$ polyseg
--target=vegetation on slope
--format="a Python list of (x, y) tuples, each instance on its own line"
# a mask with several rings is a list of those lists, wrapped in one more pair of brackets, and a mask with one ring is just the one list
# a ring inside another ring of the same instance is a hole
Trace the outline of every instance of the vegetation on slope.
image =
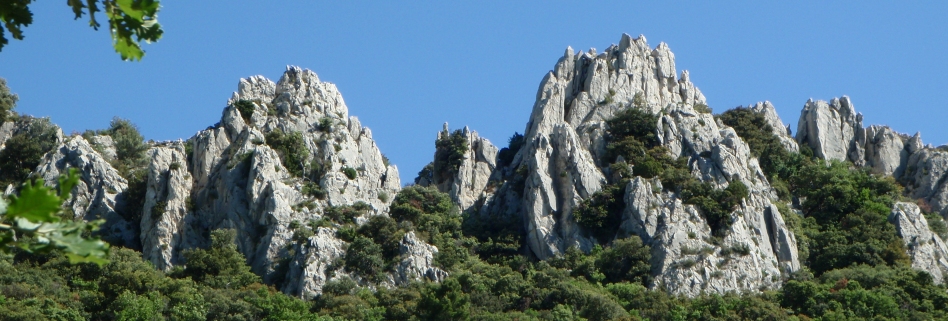
[[(901, 189), (892, 179), (876, 176), (845, 163), (816, 160), (804, 149), (801, 154), (783, 151), (754, 113), (728, 112), (718, 116), (734, 125), (764, 166), (768, 178), (785, 186), (785, 199), (800, 198), (799, 214), (780, 203), (781, 213), (796, 234), (804, 269), (785, 279), (782, 290), (743, 294), (708, 294), (693, 298), (674, 297), (660, 290), (647, 290), (651, 283), (651, 249), (636, 236), (613, 240), (615, 214), (623, 207), (621, 193), (630, 177), (660, 178), (665, 188), (702, 209), (716, 231), (727, 231), (726, 219), (715, 218), (714, 210), (728, 213), (747, 192), (733, 181), (727, 189), (715, 190), (692, 178), (685, 159), (672, 159), (653, 139), (655, 116), (628, 110), (610, 121), (608, 153), (613, 156), (609, 186), (583, 203), (577, 213), (578, 220), (603, 243), (587, 254), (572, 248), (563, 256), (540, 262), (525, 255), (522, 218), (490, 218), (458, 213), (448, 196), (430, 187), (408, 186), (394, 196), (389, 217), (375, 216), (358, 226), (355, 219), (368, 213), (367, 204), (326, 208), (322, 220), (291, 224), (294, 241), (303, 242), (322, 227), (335, 227), (338, 236), (350, 244), (338, 267), (359, 277), (365, 284), (343, 277), (326, 283), (322, 295), (309, 301), (284, 295), (252, 273), (233, 241), (234, 231), (214, 231), (210, 248), (186, 250), (183, 264), (166, 273), (154, 269), (138, 252), (118, 247), (112, 249), (108, 264), (70, 264), (64, 254), (55, 250), (46, 254), (17, 251), (0, 259), (0, 320), (88, 319), (105, 320), (171, 319), (176, 320), (675, 320), (863, 320), (924, 320), (948, 318), (948, 294), (945, 287), (933, 284), (930, 274), (912, 270), (893, 226), (885, 221), (892, 203), (900, 197)], [(400, 240), (409, 233), (440, 248), (434, 263), (450, 274), (442, 283), (423, 281), (395, 289), (378, 285), (399, 260)], [(299, 147), (292, 138), (266, 137), (276, 146)], [(445, 151), (457, 150), (457, 144), (445, 144)], [(448, 153), (443, 166), (450, 166), (453, 153)], [(511, 151), (516, 154), (515, 137), (511, 139)], [(298, 151), (287, 148), (280, 156)]]

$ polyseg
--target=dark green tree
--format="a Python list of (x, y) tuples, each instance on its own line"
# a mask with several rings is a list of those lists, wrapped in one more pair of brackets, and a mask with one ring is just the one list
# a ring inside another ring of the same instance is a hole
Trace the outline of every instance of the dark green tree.
[(243, 254), (239, 252), (235, 243), (236, 232), (230, 229), (214, 230), (211, 234), (211, 246), (207, 249), (190, 249), (184, 251), (185, 267), (177, 276), (188, 276), (197, 282), (215, 288), (222, 288), (239, 289), (256, 282), (260, 282), (260, 278), (251, 272)]
[(8, 120), (15, 115), (13, 111), (19, 98), (16, 94), (11, 92), (7, 85), (6, 79), (0, 78), (0, 124)]

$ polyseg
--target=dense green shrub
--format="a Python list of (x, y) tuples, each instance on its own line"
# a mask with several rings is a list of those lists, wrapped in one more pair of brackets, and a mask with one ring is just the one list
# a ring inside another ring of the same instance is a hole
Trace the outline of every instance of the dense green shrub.
[(713, 113), (713, 110), (707, 105), (702, 103), (698, 103), (694, 105), (695, 112), (696, 111), (700, 113), (705, 113), (709, 114)]
[(147, 166), (147, 161), (145, 153), (149, 147), (144, 141), (143, 137), (140, 133), (138, 127), (129, 120), (116, 117), (114, 117), (110, 123), (110, 127), (98, 134), (111, 136), (114, 142), (116, 151), (116, 159), (112, 165), (124, 176), (136, 169)]
[(207, 249), (191, 249), (183, 251), (183, 256), (185, 260), (185, 268), (174, 276), (181, 277), (189, 277), (196, 282), (215, 288), (232, 288), (237, 289), (251, 284), (260, 282), (260, 278), (251, 272), (243, 254), (239, 252), (235, 243), (236, 230), (216, 230), (211, 233), (211, 246)]
[(302, 133), (298, 132), (287, 133), (279, 129), (275, 129), (265, 135), (266, 144), (276, 151), (280, 157), (281, 162), (290, 173), (297, 177), (303, 177), (306, 170), (307, 160), (309, 157), (309, 151), (307, 147)]
[(382, 255), (386, 262), (390, 263), (399, 255), (401, 242), (406, 232), (405, 230), (400, 228), (395, 220), (389, 217), (380, 215), (370, 217), (363, 225), (358, 228), (358, 233), (367, 237), (380, 246), (382, 251)]
[(240, 115), (244, 120), (245, 122), (250, 123), (255, 107), (254, 102), (247, 100), (241, 99), (234, 103), (234, 106), (238, 111)]
[(346, 167), (342, 168), (342, 171), (348, 179), (352, 180), (357, 179), (358, 175), (357, 171), (353, 168), (349, 167)]
[(443, 131), (436, 141), (436, 150), (434, 158), (432, 171), (434, 176), (434, 181), (439, 182), (454, 176), (463, 161), (468, 148), (468, 142), (462, 130), (456, 130), (450, 133)]
[(357, 236), (349, 245), (344, 258), (346, 270), (357, 274), (374, 282), (378, 282), (382, 280), (385, 264), (382, 247), (366, 237), (361, 236)]
[(346, 206), (327, 206), (323, 211), (323, 216), (340, 224), (355, 224), (355, 218), (365, 215), (371, 208), (369, 204), (362, 202), (357, 202), (352, 205)]
[(49, 119), (43, 118), (22, 118), (21, 123), (27, 127), (17, 132), (5, 142), (5, 147), (0, 153), (0, 183), (4, 186), (11, 184), (18, 185), (27, 179), (32, 172), (40, 163), (44, 155), (55, 147), (57, 130), (55, 126), (50, 123)]
[(939, 236), (943, 239), (948, 239), (948, 226), (943, 218), (940, 214), (936, 213), (926, 213), (925, 216), (928, 223), (931, 231)]
[(715, 189), (708, 183), (695, 181), (690, 181), (682, 190), (681, 196), (683, 203), (692, 204), (699, 208), (707, 221), (714, 235), (718, 237), (723, 237), (726, 231), (729, 230), (732, 224), (730, 214), (741, 201), (748, 196), (749, 190), (740, 180), (734, 179), (729, 184), (727, 188), (720, 190)]
[(752, 155), (758, 158), (762, 169), (769, 177), (772, 180), (777, 177), (779, 171), (783, 168), (790, 157), (790, 152), (785, 149), (780, 142), (779, 138), (773, 134), (773, 129), (764, 116), (748, 108), (743, 107), (739, 107), (727, 111), (715, 117), (720, 120), (726, 125), (732, 127), (735, 131), (750, 148)]
[(584, 227), (601, 243), (606, 243), (615, 237), (616, 233), (621, 222), (621, 213), (625, 206), (623, 195), (625, 186), (621, 186), (614, 184), (608, 184), (602, 189), (583, 201), (573, 212), (573, 216), (579, 225)]
[(16, 94), (12, 93), (8, 87), (5, 79), (0, 78), (0, 124), (9, 120), (16, 115), (13, 111), (19, 98)]
[(508, 139), (508, 146), (503, 148), (498, 152), (497, 157), (497, 167), (501, 167), (506, 166), (511, 164), (515, 156), (519, 151), (522, 147), (524, 143), (524, 136), (516, 132)]
[(423, 187), (415, 185), (403, 188), (395, 197), (390, 208), (390, 214), (400, 225), (404, 222), (411, 224), (417, 232), (419, 238), (438, 247), (439, 251), (435, 259), (439, 265), (448, 268), (467, 259), (470, 253), (470, 244), (475, 241), (463, 235), (462, 228), (462, 217), (448, 195), (432, 187)]

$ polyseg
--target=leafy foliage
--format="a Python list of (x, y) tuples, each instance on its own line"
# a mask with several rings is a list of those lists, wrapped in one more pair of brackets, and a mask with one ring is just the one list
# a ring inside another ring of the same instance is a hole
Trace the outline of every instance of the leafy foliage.
[(579, 225), (587, 228), (600, 243), (606, 243), (614, 238), (621, 222), (621, 212), (625, 207), (625, 203), (623, 199), (624, 187), (616, 184), (608, 184), (602, 189), (583, 201), (579, 207), (573, 213), (574, 217)]
[(432, 187), (423, 187), (415, 185), (403, 188), (395, 197), (390, 208), (390, 215), (400, 224), (411, 224), (418, 233), (421, 239), (438, 247), (439, 251), (435, 259), (436, 263), (443, 267), (448, 268), (464, 261), (469, 257), (470, 250), (464, 245), (474, 241), (462, 234), (462, 217), (448, 195), (438, 191)]
[(241, 99), (234, 103), (235, 108), (237, 109), (240, 115), (244, 120), (245, 122), (250, 123), (255, 107), (253, 102), (248, 100), (243, 100)]
[(21, 126), (26, 126), (17, 132), (5, 142), (5, 147), (0, 153), (0, 182), (4, 187), (8, 184), (18, 184), (26, 180), (30, 174), (40, 163), (43, 156), (55, 147), (57, 139), (57, 129), (45, 118), (29, 118), (23, 117), (20, 121)]
[(433, 168), (434, 182), (439, 182), (451, 177), (458, 171), (466, 153), (468, 148), (468, 143), (463, 131), (459, 129), (449, 133), (445, 131), (441, 133), (436, 141), (436, 150), (433, 163)]
[(129, 176), (134, 170), (141, 169), (147, 166), (147, 159), (145, 153), (149, 147), (144, 141), (144, 137), (140, 133), (138, 127), (129, 120), (115, 117), (111, 121), (108, 129), (99, 132), (98, 134), (111, 136), (115, 144), (116, 154), (116, 160), (112, 163), (123, 176)]
[(185, 268), (174, 275), (178, 277), (189, 277), (196, 282), (214, 288), (241, 288), (260, 281), (259, 277), (251, 272), (243, 255), (239, 252), (235, 243), (236, 231), (229, 230), (216, 230), (211, 233), (211, 246), (207, 249), (193, 249), (185, 250), (183, 254), (185, 261)]
[(498, 167), (506, 166), (511, 164), (516, 154), (517, 154), (524, 144), (524, 136), (517, 132), (515, 132), (508, 140), (508, 146), (503, 148), (498, 152), (497, 157), (498, 161), (497, 162)]
[(304, 177), (306, 171), (311, 168), (306, 167), (309, 156), (309, 152), (302, 134), (298, 132), (287, 133), (279, 129), (277, 129), (265, 134), (266, 144), (275, 150), (279, 155), (282, 163), (287, 170), (292, 174), (298, 177)]
[(99, 264), (106, 263), (105, 259), (109, 246), (96, 238), (83, 237), (94, 231), (103, 221), (84, 222), (80, 221), (64, 220), (60, 217), (61, 206), (70, 196), (72, 190), (79, 182), (78, 170), (70, 169), (69, 174), (59, 177), (59, 193), (45, 186), (42, 180), (24, 183), (18, 196), (11, 196), (9, 204), (1, 200), (0, 217), (0, 253), (9, 252), (12, 245), (29, 252), (47, 252), (55, 250), (62, 250), (71, 262), (91, 262)]
[[(164, 33), (157, 21), (157, 13), (160, 7), (159, 0), (90, 0), (86, 1), (76, 0), (69, 0), (67, 3), (71, 8), (77, 20), (85, 14), (89, 14), (89, 25), (96, 30), (101, 26), (95, 16), (95, 12), (103, 12), (108, 20), (108, 25), (113, 41), (113, 46), (123, 60), (140, 60), (144, 55), (139, 42), (144, 41), (149, 43), (159, 40)], [(33, 23), (32, 13), (29, 7), (31, 0), (7, 1), (0, 5), (0, 20), (9, 31), (14, 39), (20, 40), (24, 38), (22, 28), (28, 26)], [(9, 42), (0, 26), (0, 51)]]
[(14, 109), (19, 98), (16, 94), (10, 92), (10, 90), (7, 86), (6, 80), (0, 77), (0, 124), (9, 120), (13, 116), (15, 115)]

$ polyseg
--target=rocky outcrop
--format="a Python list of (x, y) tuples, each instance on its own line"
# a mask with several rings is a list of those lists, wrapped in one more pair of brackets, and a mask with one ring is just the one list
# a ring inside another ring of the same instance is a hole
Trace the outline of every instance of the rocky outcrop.
[(871, 168), (875, 173), (900, 176), (909, 153), (904, 150), (905, 146), (903, 137), (886, 126), (871, 126), (863, 129), (861, 112), (857, 114), (849, 98), (844, 96), (840, 98), (835, 98), (830, 102), (809, 100), (801, 113), (796, 139), (799, 143), (809, 146), (816, 156), (829, 160), (850, 161), (856, 165)]
[(930, 206), (932, 211), (936, 212), (944, 217), (948, 217), (948, 179), (948, 152), (928, 146), (923, 146), (920, 134), (916, 133), (912, 138), (908, 139), (905, 150), (909, 155), (905, 161), (904, 173), (897, 178), (906, 188), (907, 194), (913, 199), (921, 200)]
[[(496, 167), (496, 161), (498, 150), (490, 141), (485, 138), (479, 137), (478, 133), (465, 127), (461, 132), (465, 140), (467, 148), (463, 155), (463, 160), (457, 170), (452, 176), (444, 178), (427, 175), (416, 180), (417, 184), (424, 186), (436, 186), (438, 190), (449, 194), (452, 199), (462, 212), (467, 211), (480, 199), (485, 198), (485, 189), (491, 178)], [(438, 134), (437, 140), (446, 139), (450, 134), (447, 122)]]
[[(78, 135), (63, 142), (61, 130), (56, 135), (59, 146), (45, 157), (36, 172), (51, 184), (70, 167), (78, 167), (82, 180), (67, 205), (77, 218), (107, 220), (104, 226), (126, 246), (142, 249), (143, 256), (158, 268), (166, 270), (183, 263), (181, 254), (184, 249), (208, 246), (211, 229), (236, 229), (238, 249), (245, 255), (253, 271), (263, 276), (266, 282), (279, 285), (286, 292), (306, 297), (318, 296), (325, 282), (335, 277), (348, 276), (337, 263), (345, 255), (346, 243), (336, 237), (335, 228), (318, 227), (307, 239), (294, 239), (295, 230), (290, 227), (321, 219), (325, 208), (365, 203), (371, 209), (356, 221), (361, 222), (371, 215), (387, 215), (389, 203), (401, 187), (397, 167), (389, 164), (378, 148), (369, 129), (362, 126), (357, 118), (350, 116), (341, 95), (333, 84), (321, 81), (312, 71), (289, 67), (277, 83), (259, 76), (242, 79), (223, 112), (219, 123), (185, 141), (153, 143), (145, 156), (147, 167), (129, 170), (144, 170), (147, 174), (143, 195), (130, 195), (128, 183), (108, 162), (116, 158), (115, 144), (109, 136), (91, 136), (91, 144)], [(394, 286), (421, 279), (442, 280), (447, 274), (432, 264), (438, 249), (410, 235), (403, 240), (400, 261), (382, 285)], [(458, 178), (481, 184), (479, 173), (491, 171), (497, 148), (468, 131), (473, 161)], [(0, 125), (0, 143), (31, 124), (18, 122)], [(458, 200), (477, 197), (465, 194), (478, 188), (458, 184)], [(142, 208), (133, 208), (128, 198), (144, 198)]]
[(400, 248), (400, 255), (403, 259), (395, 266), (395, 270), (392, 274), (394, 284), (398, 286), (403, 286), (413, 282), (425, 279), (438, 282), (446, 278), (448, 273), (434, 266), (434, 256), (439, 252), (437, 248), (418, 239), (413, 231), (406, 234), (403, 238)]
[[(777, 197), (748, 148), (733, 130), (720, 124), (708, 113), (705, 98), (691, 82), (686, 71), (677, 79), (673, 55), (665, 43), (651, 50), (643, 38), (624, 35), (619, 43), (598, 54), (593, 50), (574, 54), (571, 47), (541, 82), (531, 116), (524, 132), (524, 145), (508, 164), (487, 175), (504, 183), (496, 189), (489, 182), (476, 203), (483, 204), (478, 215), (519, 215), (523, 216), (526, 243), (532, 254), (541, 259), (559, 255), (572, 246), (588, 251), (597, 243), (572, 215), (579, 205), (610, 182), (609, 165), (621, 159), (606, 159), (606, 121), (625, 108), (639, 108), (659, 116), (656, 135), (674, 158), (686, 156), (693, 175), (717, 188), (724, 188), (737, 179), (749, 187), (750, 195), (731, 215), (734, 223), (722, 241), (712, 238), (708, 223), (694, 206), (684, 204), (674, 192), (664, 191), (658, 179), (633, 178), (625, 187), (625, 208), (617, 237), (636, 235), (652, 247), (653, 255), (652, 268), (656, 278), (652, 286), (664, 288), (676, 294), (695, 295), (704, 292), (755, 291), (779, 286), (782, 274), (799, 269), (795, 239), (770, 201)], [(780, 130), (784, 128), (771, 107), (760, 106), (760, 112), (767, 113)], [(779, 136), (789, 138), (784, 131)]]
[(773, 135), (779, 139), (782, 146), (789, 151), (794, 152), (798, 152), (799, 147), (795, 139), (791, 135), (791, 131), (788, 125), (785, 125), (779, 117), (774, 106), (768, 101), (763, 102), (759, 102), (749, 107), (751, 111), (761, 114), (766, 119), (767, 123), (771, 126)]
[(146, 155), (151, 161), (148, 168), (145, 198), (141, 221), (141, 240), (143, 257), (159, 269), (166, 270), (171, 268), (174, 262), (179, 261), (181, 239), (186, 227), (185, 218), (191, 210), (190, 205), (194, 203), (191, 198), (192, 177), (187, 170), (187, 162), (183, 142), (177, 142), (164, 146), (160, 146), (150, 149)]
[(322, 287), (330, 280), (344, 275), (337, 263), (345, 256), (346, 243), (335, 237), (335, 230), (323, 227), (316, 230), (315, 236), (309, 238), (290, 261), (287, 275), (289, 279), (284, 283), (283, 292), (307, 298), (312, 298), (322, 293)]
[(912, 261), (912, 267), (930, 274), (937, 285), (943, 283), (948, 272), (948, 247), (940, 236), (931, 232), (927, 221), (916, 204), (899, 202), (894, 205), (892, 212), (889, 217), (889, 221), (896, 226), (897, 233), (901, 236), (905, 244), (908, 254)]
[(138, 241), (139, 228), (137, 222), (119, 204), (122, 200), (121, 196), (127, 187), (127, 181), (110, 165), (108, 161), (93, 149), (82, 136), (73, 136), (45, 155), (36, 172), (48, 185), (56, 185), (60, 175), (66, 174), (71, 167), (77, 169), (80, 176), (80, 181), (73, 191), (73, 195), (65, 205), (75, 218), (79, 218), (87, 220), (104, 219), (105, 223), (102, 226), (106, 239), (133, 248), (139, 248)]
[(93, 135), (89, 140), (90, 145), (102, 156), (108, 161), (111, 161), (117, 158), (117, 152), (114, 141), (111, 136), (105, 135)]
[[(223, 228), (236, 229), (238, 234), (237, 243), (255, 272), (263, 276), (265, 281), (279, 284), (285, 292), (306, 297), (318, 295), (326, 282), (336, 277), (347, 276), (337, 263), (345, 254), (346, 242), (336, 238), (334, 229), (319, 227), (308, 239), (293, 239), (292, 222), (305, 223), (321, 219), (326, 207), (366, 203), (371, 208), (366, 215), (387, 215), (388, 203), (401, 188), (397, 168), (387, 163), (374, 141), (370, 130), (362, 126), (356, 117), (351, 117), (339, 92), (333, 84), (323, 82), (311, 71), (290, 66), (278, 83), (258, 76), (240, 80), (238, 90), (228, 102), (219, 124), (198, 133), (188, 141), (189, 149), (181, 143), (167, 143), (149, 150), (150, 164), (145, 206), (141, 227), (145, 256), (161, 269), (181, 263), (180, 252), (188, 248), (206, 246), (208, 231)], [(392, 284), (399, 284), (426, 277), (437, 280), (444, 277), (444, 272), (432, 266), (434, 247), (413, 238), (406, 239), (401, 263), (391, 276)], [(472, 145), (472, 155), (490, 153), (491, 160), (497, 152)], [(280, 153), (295, 153), (294, 159)]]

